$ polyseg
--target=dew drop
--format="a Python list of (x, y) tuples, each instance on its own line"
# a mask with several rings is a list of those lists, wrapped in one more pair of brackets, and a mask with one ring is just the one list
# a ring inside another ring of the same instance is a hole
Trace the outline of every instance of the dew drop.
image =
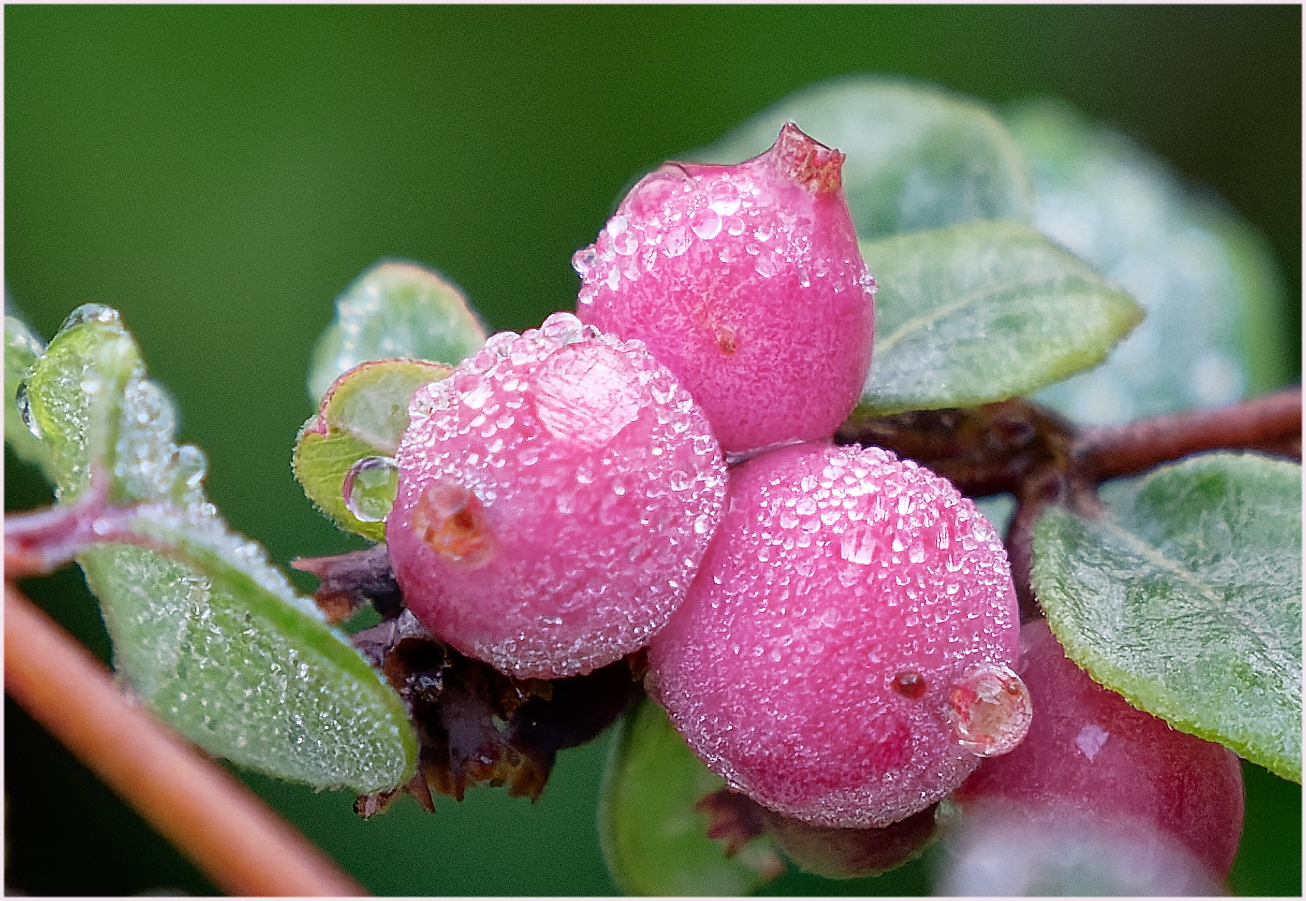
[(715, 237), (720, 233), (722, 226), (722, 218), (718, 212), (710, 207), (699, 211), (694, 214), (691, 221), (691, 226), (695, 234), (706, 241)]
[(26, 380), (17, 386), (15, 401), (21, 419), (31, 434), (37, 438), (43, 438), (43, 433), (32, 410), (27, 383)]
[(73, 310), (66, 318), (60, 327), (59, 333), (89, 322), (97, 322), (105, 324), (117, 323), (120, 318), (118, 312), (114, 309), (104, 305), (93, 303), (88, 303), (80, 306)]
[(769, 253), (760, 253), (756, 258), (754, 264), (754, 268), (757, 273), (765, 278), (769, 278), (777, 274), (779, 270), (773, 255)]
[(536, 378), (535, 407), (540, 421), (554, 436), (592, 447), (602, 447), (639, 416), (641, 403), (637, 382), (629, 362), (618, 350), (603, 344), (568, 346), (551, 355), (541, 368)]
[(342, 487), (345, 506), (361, 522), (383, 522), (390, 513), (398, 488), (398, 465), (392, 457), (373, 456), (360, 459), (347, 472)]
[(585, 277), (593, 267), (595, 263), (597, 255), (594, 246), (592, 245), (577, 251), (572, 257), (571, 263), (573, 268), (581, 278)]
[(1022, 680), (1008, 666), (995, 664), (980, 664), (969, 670), (950, 687), (947, 713), (952, 725), (954, 740), (963, 748), (979, 757), (992, 757), (1007, 753), (1019, 745), (1028, 731), (1032, 717), (1032, 708), (1028, 691)]
[(689, 247), (692, 240), (684, 227), (676, 227), (667, 232), (662, 251), (667, 257), (677, 257), (683, 254)]

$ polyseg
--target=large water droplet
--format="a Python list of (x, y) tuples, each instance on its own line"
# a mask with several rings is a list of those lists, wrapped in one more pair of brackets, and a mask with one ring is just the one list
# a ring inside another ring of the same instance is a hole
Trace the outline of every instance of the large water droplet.
[(93, 303), (87, 303), (76, 308), (68, 315), (60, 327), (59, 333), (89, 322), (98, 322), (106, 324), (118, 322), (120, 318), (118, 311), (105, 305)]
[(947, 713), (952, 725), (954, 740), (962, 747), (979, 757), (991, 757), (1007, 753), (1019, 745), (1027, 733), (1032, 717), (1032, 708), (1028, 691), (1022, 680), (1008, 666), (988, 663), (973, 667), (951, 685)]
[(361, 522), (383, 522), (390, 513), (398, 489), (398, 467), (393, 457), (373, 456), (360, 459), (349, 470), (341, 487), (346, 508)]
[(604, 343), (570, 345), (552, 354), (541, 367), (536, 379), (535, 408), (540, 421), (554, 436), (596, 448), (605, 445), (623, 429), (638, 418), (642, 406), (637, 381), (632, 365), (621, 352)]
[(31, 434), (37, 438), (43, 438), (43, 434), (32, 410), (27, 383), (26, 380), (17, 386), (15, 401), (21, 419)]

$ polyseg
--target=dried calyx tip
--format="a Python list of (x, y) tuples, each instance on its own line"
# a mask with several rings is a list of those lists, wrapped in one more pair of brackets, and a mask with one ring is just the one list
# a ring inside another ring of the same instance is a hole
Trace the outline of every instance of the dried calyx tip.
[(815, 194), (827, 194), (837, 192), (841, 187), (841, 171), (845, 156), (842, 152), (823, 145), (804, 133), (792, 120), (783, 126), (773, 147), (768, 152), (787, 176)]

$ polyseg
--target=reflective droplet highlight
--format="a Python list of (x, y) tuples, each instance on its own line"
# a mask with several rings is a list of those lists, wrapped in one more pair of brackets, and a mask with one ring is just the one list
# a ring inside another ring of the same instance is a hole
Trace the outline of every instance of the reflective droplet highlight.
[(43, 438), (43, 434), (32, 410), (27, 383), (26, 380), (17, 386), (15, 401), (21, 419), (31, 434), (38, 439)]
[(1032, 717), (1032, 707), (1028, 691), (1022, 680), (1006, 665), (982, 664), (971, 669), (950, 687), (947, 713), (952, 725), (954, 738), (961, 747), (980, 757), (992, 757), (1007, 753), (1019, 745), (1028, 731)]
[(379, 456), (362, 458), (354, 464), (347, 473), (342, 486), (342, 492), (346, 508), (361, 522), (383, 522), (389, 514), (397, 492), (398, 484), (398, 469), (394, 458)]

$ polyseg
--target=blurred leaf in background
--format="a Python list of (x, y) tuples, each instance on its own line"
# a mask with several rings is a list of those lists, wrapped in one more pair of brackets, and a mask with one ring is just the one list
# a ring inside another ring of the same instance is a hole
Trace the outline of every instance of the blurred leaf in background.
[[(928, 80), (1001, 109), (1030, 96), (1055, 96), (1147, 145), (1184, 175), (1213, 188), (1265, 235), (1283, 270), (1286, 298), (1301, 296), (1301, 10), (1297, 7), (903, 7), (899, 6), (317, 7), (255, 6), (12, 6), (5, 9), (5, 285), (39, 335), (48, 339), (70, 309), (92, 300), (123, 311), (157, 380), (173, 392), (182, 415), (178, 440), (202, 446), (211, 463), (207, 491), (236, 530), (266, 543), (275, 562), (361, 547), (316, 512), (292, 477), (290, 459), (297, 429), (313, 411), (303, 389), (313, 342), (333, 313), (332, 301), (375, 259), (399, 257), (434, 267), (460, 286), (492, 330), (527, 328), (576, 301), (571, 253), (592, 242), (627, 182), (665, 160), (707, 146), (752, 116), (804, 86), (838, 75), (874, 71)], [(428, 815), (406, 803), (367, 822), (351, 813), (352, 797), (241, 774), (373, 892), (384, 894), (611, 894), (618, 890), (604, 869), (595, 819), (606, 739), (563, 754), (538, 805), (482, 790)], [(13, 707), (6, 706), (7, 888), (32, 894), (122, 894), (167, 887), (208, 894), (208, 885)], [(1250, 780), (1247, 839), (1233, 878), (1237, 893), (1300, 893), (1300, 791), (1263, 773)], [(78, 575), (68, 572), (23, 586), (96, 652), (108, 656), (103, 627)], [(6, 452), (6, 506), (27, 509), (50, 500), (36, 472)], [(765, 892), (809, 894), (902, 891), (904, 883), (843, 883), (786, 875)], [(1287, 334), (1299, 338), (1300, 306), (1289, 304)]]

